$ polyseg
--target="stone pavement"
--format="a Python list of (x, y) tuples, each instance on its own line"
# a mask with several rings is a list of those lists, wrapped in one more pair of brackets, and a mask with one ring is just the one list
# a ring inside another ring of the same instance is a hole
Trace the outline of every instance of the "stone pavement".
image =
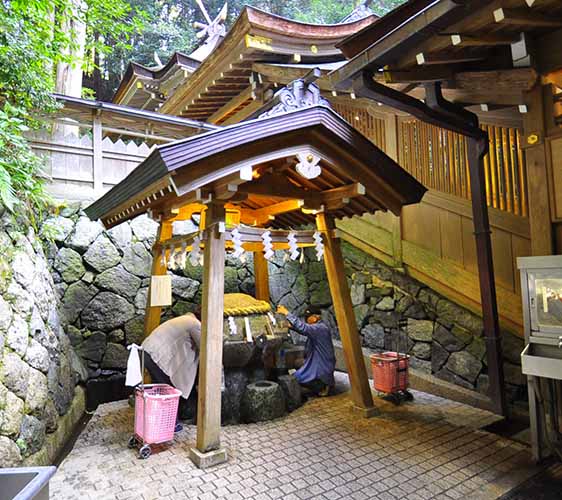
[(194, 467), (188, 458), (189, 447), (195, 440), (195, 426), (188, 426), (176, 436), (175, 442), (143, 461), (138, 459), (135, 451), (126, 447), (133, 423), (133, 411), (124, 401), (100, 406), (51, 482), (51, 498), (56, 500), (153, 499), (299, 500), (312, 499), (392, 500), (402, 498), (415, 500), (475, 498), (487, 500), (500, 497), (537, 471), (529, 463), (530, 455), (526, 446), (480, 430), (498, 418), (488, 412), (413, 390), (415, 401), (396, 407), (385, 401), (377, 400), (380, 416), (366, 420), (352, 414), (348, 394), (312, 400), (285, 418), (261, 424), (230, 426), (222, 428), (222, 440), (229, 453), (229, 462), (203, 472)]

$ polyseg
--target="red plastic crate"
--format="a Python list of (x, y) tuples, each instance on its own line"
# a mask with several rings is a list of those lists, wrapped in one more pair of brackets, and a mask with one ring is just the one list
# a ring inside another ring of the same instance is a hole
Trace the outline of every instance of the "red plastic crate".
[(152, 384), (144, 386), (144, 390), (137, 388), (135, 399), (135, 434), (146, 444), (153, 444), (167, 442), (173, 440), (179, 401), (182, 392), (166, 384)]
[(408, 387), (409, 382), (408, 378), (409, 356), (404, 354), (400, 354), (396, 352), (386, 352), (378, 354), (372, 354), (370, 358), (371, 362), (374, 381), (374, 387), (376, 391), (387, 393), (394, 393), (398, 391), (405, 391)]

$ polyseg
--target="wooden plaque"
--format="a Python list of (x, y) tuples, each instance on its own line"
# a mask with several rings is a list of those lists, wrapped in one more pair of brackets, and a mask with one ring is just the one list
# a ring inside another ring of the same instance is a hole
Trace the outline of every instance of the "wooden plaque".
[(151, 276), (150, 293), (149, 301), (151, 307), (171, 306), (172, 302), (172, 293), (171, 276), (167, 275), (162, 276)]

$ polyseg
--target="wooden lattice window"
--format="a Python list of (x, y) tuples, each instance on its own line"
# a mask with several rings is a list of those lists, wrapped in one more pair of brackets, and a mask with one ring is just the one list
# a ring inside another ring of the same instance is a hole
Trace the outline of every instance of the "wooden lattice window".
[(384, 120), (374, 116), (366, 110), (334, 103), (332, 105), (333, 109), (356, 129), (373, 142), (378, 147), (383, 150), (385, 149), (385, 128)]
[[(467, 141), (463, 136), (414, 120), (400, 120), (399, 131), (399, 161), (402, 166), (427, 187), (468, 199), (470, 195), (469, 169), (467, 155)], [(518, 129), (483, 124), (481, 128), (489, 134), (490, 151), (484, 160), (487, 200), (489, 206), (518, 215), (526, 216), (528, 212), (526, 190), (526, 178), (522, 151), (520, 145), (520, 133)]]

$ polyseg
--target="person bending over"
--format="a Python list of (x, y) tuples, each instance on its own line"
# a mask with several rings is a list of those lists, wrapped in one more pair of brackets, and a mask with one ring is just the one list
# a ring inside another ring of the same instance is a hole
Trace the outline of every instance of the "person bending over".
[(286, 316), (293, 329), (300, 334), (307, 337), (305, 348), (305, 358), (303, 366), (295, 372), (295, 377), (300, 384), (319, 396), (327, 396), (330, 390), (334, 385), (335, 356), (333, 343), (330, 330), (315, 311), (307, 311), (306, 322), (291, 313), (282, 305), (277, 307), (277, 313)]
[[(182, 392), (177, 415), (195, 415), (196, 401), (196, 391), (192, 390), (195, 384), (198, 369), (201, 332), (201, 323), (194, 314), (188, 313), (165, 322), (156, 328), (144, 341), (142, 345), (145, 355), (145, 366), (150, 374), (153, 383), (166, 384), (173, 386)], [(180, 431), (182, 427), (178, 422), (175, 431)]]

